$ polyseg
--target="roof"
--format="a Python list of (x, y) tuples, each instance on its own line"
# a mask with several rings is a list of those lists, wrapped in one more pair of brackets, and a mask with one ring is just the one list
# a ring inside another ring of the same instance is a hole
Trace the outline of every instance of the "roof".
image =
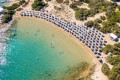
[(110, 37), (111, 37), (115, 39), (118, 37), (114, 34), (112, 33), (111, 32)]
[(118, 38), (118, 42), (120, 42), (120, 38)]
[(4, 9), (0, 7), (0, 11), (1, 13)]

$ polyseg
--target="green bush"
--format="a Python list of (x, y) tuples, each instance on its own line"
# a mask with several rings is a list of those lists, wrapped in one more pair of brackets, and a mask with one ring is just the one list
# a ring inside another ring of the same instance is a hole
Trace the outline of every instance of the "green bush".
[(87, 20), (87, 16), (88, 17), (90, 13), (89, 14), (89, 10), (81, 8), (75, 8), (75, 15), (76, 19), (80, 20), (84, 21), (82, 20)]
[(3, 18), (2, 23), (8, 23), (11, 19), (12, 21), (12, 16), (8, 14), (4, 15)]
[(62, 0), (56, 0), (57, 3), (62, 3), (64, 1)]
[(70, 8), (74, 9), (78, 7), (77, 6), (75, 3), (71, 3), (73, 4), (70, 4)]
[(108, 75), (109, 80), (120, 80), (120, 63), (118, 64), (112, 68), (112, 70), (110, 72), (109, 77)]
[(4, 16), (3, 17), (2, 23), (7, 23), (12, 20), (12, 17), (15, 12), (16, 11), (10, 10), (6, 12), (4, 12)]
[(102, 22), (100, 19), (96, 19), (95, 22), (99, 23), (103, 23)]
[(19, 9), (16, 9), (16, 11), (20, 11), (24, 9), (21, 8), (17, 8)]
[(101, 70), (104, 74), (108, 76), (109, 74), (110, 69), (108, 65), (104, 63), (102, 66)]
[(103, 52), (108, 53), (110, 52), (114, 55), (120, 55), (120, 43), (116, 43), (118, 44), (111, 45), (109, 44), (105, 46), (105, 47), (101, 49)]
[(89, 27), (93, 27), (94, 23), (93, 21), (89, 21), (85, 23), (85, 26)]
[(14, 10), (20, 6), (19, 4), (15, 3), (11, 6), (6, 7), (7, 10)]
[(41, 1), (43, 0), (35, 0), (33, 4), (32, 3), (32, 8), (38, 11), (42, 9), (43, 7), (44, 9), (44, 6), (48, 5), (43, 2)]
[(112, 65), (116, 65), (120, 63), (120, 56), (118, 55), (116, 56), (112, 57), (114, 56), (109, 56), (107, 57), (107, 61)]
[(102, 20), (106, 20), (106, 17), (104, 16), (100, 16), (101, 21)]
[(21, 5), (26, 2), (25, 0), (21, 0), (19, 3), (19, 5)]

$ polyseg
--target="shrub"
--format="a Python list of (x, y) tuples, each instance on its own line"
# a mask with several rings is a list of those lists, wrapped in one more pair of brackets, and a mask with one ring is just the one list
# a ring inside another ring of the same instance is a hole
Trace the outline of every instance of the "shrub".
[(108, 65), (104, 63), (102, 66), (101, 70), (104, 74), (108, 76), (109, 74), (110, 69)]
[(106, 20), (106, 17), (104, 16), (100, 16), (101, 20)]
[(70, 4), (70, 8), (74, 9), (78, 7), (77, 6), (75, 3), (71, 3), (73, 4)]
[(33, 4), (32, 3), (32, 8), (39, 11), (40, 10), (43, 8), (44, 8), (44, 6), (48, 5), (43, 2), (41, 1), (43, 0), (35, 0)]
[(12, 21), (12, 16), (8, 14), (4, 15), (3, 18), (2, 23), (8, 23), (11, 19)]
[(3, 17), (2, 23), (7, 23), (12, 20), (12, 17), (15, 12), (16, 11), (10, 10), (6, 12), (4, 12), (4, 16)]
[(93, 21), (89, 21), (85, 23), (85, 26), (89, 27), (93, 27), (94, 23)]
[(19, 8), (15, 11), (20, 11), (24, 9), (21, 8)]
[(95, 22), (99, 23), (103, 23), (102, 22), (100, 19), (96, 19)]
[(62, 3), (64, 1), (62, 0), (56, 0), (58, 4), (59, 3)]
[(9, 10), (13, 10), (19, 7), (19, 4), (15, 3), (11, 6), (6, 7), (8, 11)]

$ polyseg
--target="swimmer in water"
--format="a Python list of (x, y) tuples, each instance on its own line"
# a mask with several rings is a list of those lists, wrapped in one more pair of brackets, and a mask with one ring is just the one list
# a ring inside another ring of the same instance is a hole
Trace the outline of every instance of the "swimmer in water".
[(34, 35), (37, 36), (37, 34)]

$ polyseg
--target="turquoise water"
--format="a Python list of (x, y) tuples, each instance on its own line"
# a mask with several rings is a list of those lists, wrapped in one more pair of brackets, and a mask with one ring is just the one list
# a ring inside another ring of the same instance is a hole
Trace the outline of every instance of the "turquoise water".
[(14, 25), (14, 26), (4, 33), (1, 33), (0, 45), (1, 49), (0, 54), (0, 80), (73, 80), (73, 75), (76, 74), (81, 73), (75, 68), (78, 68), (82, 62), (84, 62), (91, 63), (88, 61), (92, 61), (91, 57), (87, 54), (86, 50), (82, 49), (82, 47), (78, 46), (73, 40), (66, 35), (60, 30), (55, 27), (52, 27), (52, 25), (47, 24), (43, 22), (39, 22), (38, 20), (29, 18), (21, 18), (18, 22), (18, 23)]
[[(9, 4), (7, 0), (0, 0), (0, 6), (1, 8), (1, 6), (5, 6)], [(1, 2), (2, 1), (4, 1), (4, 3)]]

